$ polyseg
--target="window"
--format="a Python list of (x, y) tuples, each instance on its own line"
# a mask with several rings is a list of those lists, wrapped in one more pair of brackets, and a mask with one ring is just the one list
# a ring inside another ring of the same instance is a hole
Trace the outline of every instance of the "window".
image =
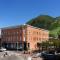
[(10, 38), (12, 42), (12, 35)]
[(20, 35), (20, 42), (22, 40)]
[(41, 40), (41, 38), (38, 39)]
[(38, 35), (38, 32), (37, 33)]
[(15, 32), (12, 33), (15, 35)]
[(38, 41), (38, 38), (37, 39)]
[(17, 35), (19, 33), (17, 30)]
[(10, 35), (9, 31), (8, 34), (9, 35)]
[(34, 37), (33, 39), (35, 42), (36, 38), (36, 37)]
[(16, 36), (16, 37), (18, 41), (18, 36)]
[(42, 35), (40, 33), (39, 31), (39, 35)]
[(32, 41), (32, 36), (31, 39)]
[(25, 30), (22, 31), (25, 33)]
[(35, 34), (35, 31), (33, 31), (33, 34)]
[(20, 43), (20, 48), (24, 48), (22, 46), (22, 43)]
[(8, 39), (10, 42), (10, 37)]
[(24, 40), (25, 42), (25, 38), (24, 36)]

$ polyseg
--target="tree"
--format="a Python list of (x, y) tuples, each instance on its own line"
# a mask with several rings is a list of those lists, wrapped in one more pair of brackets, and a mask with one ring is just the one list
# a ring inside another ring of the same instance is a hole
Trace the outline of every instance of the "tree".
[(58, 34), (58, 38), (60, 41), (60, 29), (57, 33)]

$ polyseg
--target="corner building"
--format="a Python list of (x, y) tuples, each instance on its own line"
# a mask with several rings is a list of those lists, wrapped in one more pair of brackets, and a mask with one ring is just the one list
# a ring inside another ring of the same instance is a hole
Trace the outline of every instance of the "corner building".
[(39, 28), (29, 25), (19, 25), (21, 26), (16, 26), (3, 28), (1, 30), (1, 36), (2, 42), (2, 46), (8, 49), (23, 49), (21, 50), (27, 49), (34, 50), (39, 49), (37, 47), (37, 43), (42, 43), (40, 42), (47, 41), (49, 38), (49, 32), (50, 31)]

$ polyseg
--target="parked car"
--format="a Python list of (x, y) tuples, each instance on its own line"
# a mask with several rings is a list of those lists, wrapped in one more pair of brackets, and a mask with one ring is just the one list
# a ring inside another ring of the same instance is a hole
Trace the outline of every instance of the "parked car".
[(41, 52), (43, 53), (41, 54), (44, 60), (60, 60), (60, 54), (53, 52), (54, 51), (50, 52), (44, 51), (45, 52)]
[(6, 51), (6, 48), (1, 47), (0, 50), (0, 52), (5, 51)]
[(41, 53), (35, 53), (37, 54), (33, 54), (32, 57), (34, 58), (41, 57)]

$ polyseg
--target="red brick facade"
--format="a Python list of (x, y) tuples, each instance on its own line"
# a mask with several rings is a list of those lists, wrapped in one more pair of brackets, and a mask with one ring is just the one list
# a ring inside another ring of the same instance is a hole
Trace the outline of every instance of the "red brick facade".
[[(31, 50), (36, 50), (37, 46), (38, 41), (39, 42), (46, 41), (49, 39), (49, 32), (46, 30), (39, 28), (28, 25), (22, 25), (20, 26), (10, 27), (6, 28), (2, 28), (2, 33), (1, 31), (2, 37), (2, 45), (6, 47), (7, 48), (17, 48), (17, 44), (18, 42), (18, 46), (19, 50), (20, 48), (24, 49), (24, 42), (27, 42), (27, 47)], [(26, 46), (25, 45), (25, 47), (26, 47)]]

